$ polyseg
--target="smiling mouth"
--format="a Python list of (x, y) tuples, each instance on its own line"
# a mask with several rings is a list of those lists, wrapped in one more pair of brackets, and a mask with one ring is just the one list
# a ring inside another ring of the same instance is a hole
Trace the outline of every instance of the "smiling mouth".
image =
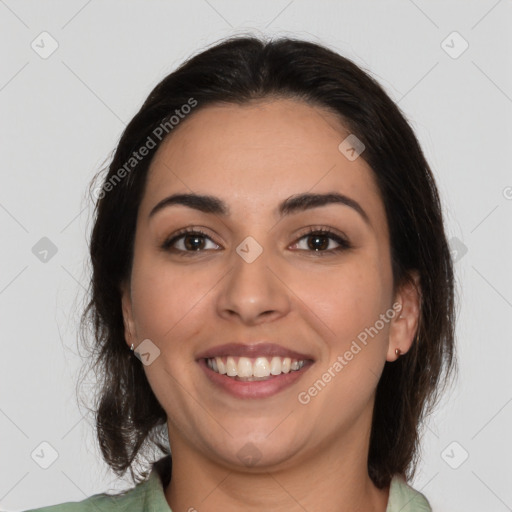
[(281, 375), (298, 371), (313, 361), (305, 359), (304, 360), (287, 357), (258, 357), (254, 358), (230, 356), (205, 358), (206, 365), (217, 374), (223, 375), (237, 381), (248, 382), (270, 380)]

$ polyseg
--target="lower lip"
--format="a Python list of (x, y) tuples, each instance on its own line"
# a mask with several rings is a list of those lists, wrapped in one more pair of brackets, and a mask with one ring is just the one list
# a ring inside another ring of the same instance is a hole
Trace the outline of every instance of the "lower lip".
[(282, 373), (267, 380), (263, 381), (239, 381), (216, 372), (207, 366), (205, 359), (200, 359), (198, 362), (210, 381), (230, 394), (238, 398), (245, 398), (258, 399), (272, 396), (287, 388), (300, 379), (313, 363), (308, 361), (300, 370), (292, 371), (286, 374)]

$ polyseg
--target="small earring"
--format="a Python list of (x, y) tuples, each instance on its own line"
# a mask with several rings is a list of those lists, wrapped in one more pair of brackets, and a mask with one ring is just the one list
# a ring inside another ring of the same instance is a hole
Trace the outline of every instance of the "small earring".
[(133, 351), (134, 349), (134, 345), (132, 342), (130, 350)]
[(395, 351), (396, 356), (399, 357), (400, 357), (401, 353), (401, 350), (398, 348), (396, 348)]

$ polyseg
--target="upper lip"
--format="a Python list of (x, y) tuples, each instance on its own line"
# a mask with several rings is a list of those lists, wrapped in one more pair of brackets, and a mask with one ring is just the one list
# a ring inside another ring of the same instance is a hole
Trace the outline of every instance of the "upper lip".
[(237, 343), (230, 343), (216, 346), (206, 350), (197, 355), (197, 359), (207, 359), (217, 357), (229, 356), (250, 357), (271, 357), (275, 356), (280, 357), (288, 357), (292, 359), (303, 360), (313, 360), (314, 358), (310, 355), (298, 352), (273, 343), (261, 342), (249, 344)]

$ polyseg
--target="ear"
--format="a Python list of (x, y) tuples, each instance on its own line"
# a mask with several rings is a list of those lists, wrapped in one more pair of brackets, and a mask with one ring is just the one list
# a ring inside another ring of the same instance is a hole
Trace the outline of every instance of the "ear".
[(418, 329), (421, 311), (421, 292), (419, 275), (417, 271), (410, 272), (411, 279), (405, 281), (398, 290), (395, 296), (393, 307), (396, 313), (390, 323), (389, 341), (387, 357), (387, 361), (395, 361), (398, 357), (394, 350), (399, 349), (402, 355), (408, 352), (413, 342)]
[(121, 285), (121, 298), (124, 329), (125, 340), (130, 348), (133, 343), (135, 346), (136, 340), (136, 335), (135, 324), (133, 316), (131, 297), (130, 282), (123, 282)]

